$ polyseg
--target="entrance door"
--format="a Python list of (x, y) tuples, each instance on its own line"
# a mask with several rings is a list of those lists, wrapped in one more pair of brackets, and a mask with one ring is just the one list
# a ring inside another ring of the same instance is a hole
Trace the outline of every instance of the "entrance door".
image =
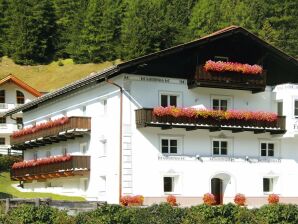
[(217, 178), (212, 178), (211, 181), (211, 192), (215, 197), (216, 205), (223, 204), (223, 191), (222, 187), (223, 183), (222, 183), (223, 181), (221, 179)]

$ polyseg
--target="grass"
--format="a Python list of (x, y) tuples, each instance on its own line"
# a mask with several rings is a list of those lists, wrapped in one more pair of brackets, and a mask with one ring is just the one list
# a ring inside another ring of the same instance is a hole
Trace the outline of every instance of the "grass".
[(0, 195), (5, 195), (7, 194), (17, 198), (50, 198), (54, 200), (58, 200), (77, 201), (85, 201), (85, 199), (81, 197), (77, 197), (65, 196), (54, 194), (48, 193), (28, 192), (21, 192), (16, 189), (10, 185), (18, 183), (17, 181), (12, 181), (10, 180), (10, 176), (8, 172), (1, 172), (0, 175)]
[(91, 73), (100, 71), (115, 64), (120, 63), (120, 59), (112, 62), (106, 62), (98, 64), (88, 63), (90, 64), (74, 64), (71, 59), (59, 60), (47, 65), (25, 66), (18, 65), (13, 62), (10, 58), (6, 57), (2, 57), (0, 60), (0, 80), (10, 74), (14, 75), (25, 82), (30, 85), (34, 88), (42, 92), (49, 92), (62, 87), (72, 82), (85, 77)]

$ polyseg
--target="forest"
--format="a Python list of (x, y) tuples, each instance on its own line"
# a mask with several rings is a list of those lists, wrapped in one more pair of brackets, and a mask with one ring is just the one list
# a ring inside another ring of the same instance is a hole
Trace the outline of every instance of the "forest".
[(81, 64), (88, 63), (98, 63), (118, 59), (127, 60), (161, 50), (178, 44), (187, 42), (211, 33), (219, 29), (232, 25), (242, 26), (271, 44), (296, 58), (298, 57), (298, 0), (292, 0), (24, 0), (0, 0), (0, 56), (8, 56), (13, 59), (15, 63), (23, 65), (47, 64), (54, 60), (69, 58), (73, 59), (75, 63)]

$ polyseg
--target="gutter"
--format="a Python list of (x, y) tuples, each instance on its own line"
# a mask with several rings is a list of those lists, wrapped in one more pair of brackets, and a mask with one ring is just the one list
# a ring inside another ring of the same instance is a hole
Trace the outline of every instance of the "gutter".
[(121, 203), (122, 189), (122, 147), (123, 139), (122, 135), (123, 131), (123, 88), (119, 85), (115, 83), (111, 80), (108, 79), (108, 76), (105, 76), (105, 81), (110, 84), (115, 86), (115, 87), (119, 88), (120, 92), (120, 115), (119, 128), (120, 132), (119, 145), (119, 204)]

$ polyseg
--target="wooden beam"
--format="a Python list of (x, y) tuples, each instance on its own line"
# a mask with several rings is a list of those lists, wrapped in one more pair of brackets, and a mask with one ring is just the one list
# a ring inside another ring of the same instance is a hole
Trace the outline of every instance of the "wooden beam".
[(259, 130), (254, 130), (254, 134), (258, 134), (265, 133), (267, 131), (264, 129), (257, 129)]
[(236, 129), (232, 129), (232, 133), (237, 133), (245, 131), (242, 129), (244, 128), (238, 128)]
[(167, 125), (165, 126), (161, 126), (161, 129), (164, 130), (172, 129), (173, 128), (172, 125)]
[(185, 130), (187, 131), (191, 131), (199, 129), (195, 126), (190, 126), (192, 127), (186, 127)]
[(214, 132), (221, 131), (221, 128), (219, 127), (210, 127), (209, 130), (209, 132)]

